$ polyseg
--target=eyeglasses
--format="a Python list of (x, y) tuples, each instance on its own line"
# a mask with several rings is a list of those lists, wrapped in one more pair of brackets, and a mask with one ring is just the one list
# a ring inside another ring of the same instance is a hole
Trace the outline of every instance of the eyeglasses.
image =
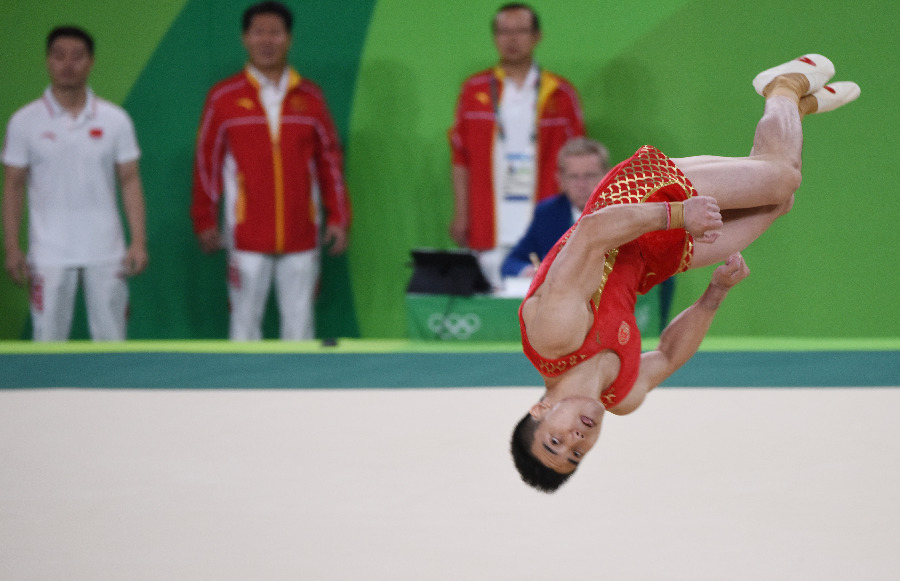
[(535, 32), (530, 28), (498, 28), (493, 32), (498, 36), (511, 36), (530, 35)]
[(587, 181), (598, 182), (603, 176), (603, 174), (598, 172), (589, 172), (591, 173), (575, 174), (566, 173), (562, 175), (563, 179), (573, 181)]

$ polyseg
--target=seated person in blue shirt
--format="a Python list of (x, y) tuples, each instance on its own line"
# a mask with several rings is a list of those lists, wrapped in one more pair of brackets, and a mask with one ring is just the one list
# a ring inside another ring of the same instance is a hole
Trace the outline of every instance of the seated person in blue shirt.
[(540, 202), (535, 208), (533, 219), (522, 239), (516, 245), (502, 264), (502, 276), (507, 277), (532, 277), (535, 271), (533, 255), (541, 261), (558, 240), (575, 222), (599, 182), (610, 169), (608, 149), (599, 142), (583, 137), (570, 139), (560, 150), (557, 159), (557, 180), (564, 192)]

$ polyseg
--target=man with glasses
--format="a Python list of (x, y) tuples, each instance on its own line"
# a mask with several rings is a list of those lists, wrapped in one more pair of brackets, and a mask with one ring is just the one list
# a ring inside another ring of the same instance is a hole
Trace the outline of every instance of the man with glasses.
[(540, 68), (534, 59), (534, 51), (541, 39), (540, 23), (536, 12), (526, 4), (516, 3), (503, 5), (492, 20), (492, 32), (499, 59), (497, 66), (469, 76), (462, 85), (454, 121), (449, 133), (451, 149), (454, 213), (450, 227), (450, 235), (459, 246), (476, 250), (487, 278), (496, 286), (500, 286), (500, 268), (502, 260), (522, 235), (531, 218), (535, 203), (560, 192), (556, 177), (556, 156), (560, 148), (572, 137), (584, 135), (583, 115), (577, 94), (573, 86), (563, 77)]

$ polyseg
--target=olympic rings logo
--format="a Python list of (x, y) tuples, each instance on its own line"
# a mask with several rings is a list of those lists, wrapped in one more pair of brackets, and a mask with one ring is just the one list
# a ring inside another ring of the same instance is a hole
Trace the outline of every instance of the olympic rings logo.
[(481, 328), (481, 320), (475, 313), (470, 313), (463, 315), (455, 313), (444, 314), (442, 313), (432, 313), (427, 320), (428, 328), (437, 336), (441, 339), (450, 339), (467, 340)]

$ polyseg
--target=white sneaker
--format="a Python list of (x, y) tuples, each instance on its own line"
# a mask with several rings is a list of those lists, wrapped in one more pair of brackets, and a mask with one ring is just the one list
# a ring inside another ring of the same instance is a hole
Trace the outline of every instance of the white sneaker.
[(829, 83), (809, 96), (815, 98), (818, 104), (817, 109), (814, 113), (821, 113), (828, 112), (853, 101), (859, 97), (861, 92), (860, 88), (856, 83), (848, 81)]
[(758, 94), (763, 95), (763, 89), (777, 76), (793, 73), (800, 73), (806, 76), (809, 81), (810, 87), (806, 94), (811, 94), (824, 87), (827, 82), (832, 78), (835, 72), (833, 63), (824, 56), (816, 54), (808, 54), (760, 73), (755, 77), (752, 84)]

